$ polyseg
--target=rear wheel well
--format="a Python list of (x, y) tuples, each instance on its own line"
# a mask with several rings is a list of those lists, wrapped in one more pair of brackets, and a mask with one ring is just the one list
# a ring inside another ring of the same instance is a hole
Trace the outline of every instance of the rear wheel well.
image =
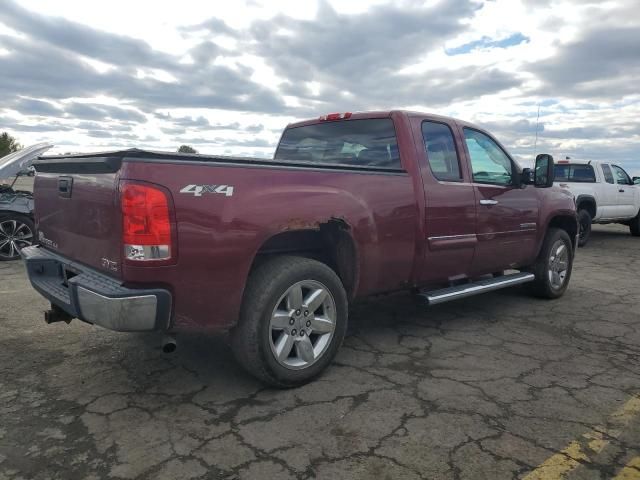
[(577, 209), (578, 211), (583, 209), (587, 211), (590, 215), (592, 219), (596, 216), (596, 204), (595, 200), (591, 197), (580, 198), (579, 196), (577, 203)]
[(251, 271), (269, 259), (279, 255), (293, 255), (317, 260), (325, 264), (335, 271), (340, 278), (350, 299), (354, 296), (357, 286), (358, 274), (356, 249), (347, 224), (343, 220), (332, 219), (325, 223), (319, 224), (317, 229), (309, 229), (285, 231), (271, 237), (262, 244), (255, 257), (251, 267)]
[(575, 217), (570, 216), (566, 215), (562, 215), (553, 217), (549, 223), (548, 229), (553, 228), (558, 228), (566, 231), (570, 238), (574, 249), (575, 249), (576, 236), (578, 232), (578, 226)]

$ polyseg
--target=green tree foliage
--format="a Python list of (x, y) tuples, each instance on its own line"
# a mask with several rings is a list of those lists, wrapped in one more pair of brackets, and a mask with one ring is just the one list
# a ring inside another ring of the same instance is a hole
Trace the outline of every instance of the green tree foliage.
[(178, 148), (177, 152), (180, 153), (189, 153), (194, 154), (199, 153), (194, 148), (188, 145), (182, 145)]
[(3, 132), (0, 136), (0, 158), (5, 156), (11, 153), (21, 149), (22, 147), (15, 138), (6, 132)]

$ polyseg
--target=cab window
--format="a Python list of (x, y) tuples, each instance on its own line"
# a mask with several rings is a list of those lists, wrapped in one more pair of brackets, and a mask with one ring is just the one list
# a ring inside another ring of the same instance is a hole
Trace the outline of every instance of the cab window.
[(602, 168), (604, 176), (606, 183), (613, 184), (615, 183), (613, 175), (610, 167), (606, 164), (602, 164)]
[[(554, 166), (555, 174), (555, 181), (583, 183), (595, 183), (596, 181), (595, 173), (592, 165), (586, 164), (575, 164), (559, 163)], [(611, 182), (613, 184), (613, 177)]]
[(452, 131), (447, 125), (438, 122), (424, 121), (422, 124), (422, 134), (429, 165), (435, 178), (441, 181), (462, 181), (462, 176), (458, 156)]
[(501, 185), (508, 185), (512, 184), (513, 178), (513, 163), (506, 153), (488, 136), (478, 131), (468, 128), (463, 128), (466, 145), (469, 153), (473, 175), (473, 181), (479, 183), (485, 183)]
[(309, 163), (328, 166), (335, 165), (341, 165), (368, 168), (372, 167), (380, 169), (398, 170), (402, 169), (398, 149), (396, 134), (393, 122), (389, 117), (379, 119), (366, 119), (342, 121), (334, 121), (289, 128), (285, 130), (275, 153), (274, 160), (285, 163)]
[(615, 165), (611, 165), (615, 175), (618, 184), (627, 185), (633, 185), (633, 183), (628, 175), (622, 168)]

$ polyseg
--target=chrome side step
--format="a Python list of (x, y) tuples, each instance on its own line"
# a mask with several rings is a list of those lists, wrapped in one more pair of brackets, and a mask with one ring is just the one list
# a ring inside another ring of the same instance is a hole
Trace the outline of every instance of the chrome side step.
[(487, 279), (452, 287), (429, 291), (424, 291), (418, 294), (428, 300), (429, 306), (475, 295), (532, 281), (536, 278), (533, 273), (518, 272), (520, 273), (511, 274), (499, 277)]

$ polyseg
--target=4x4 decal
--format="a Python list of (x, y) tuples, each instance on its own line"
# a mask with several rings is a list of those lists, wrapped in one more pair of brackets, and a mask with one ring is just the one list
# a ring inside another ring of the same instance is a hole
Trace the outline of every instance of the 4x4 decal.
[(201, 196), (206, 193), (223, 194), (228, 197), (233, 196), (234, 187), (229, 185), (199, 185), (191, 184), (181, 188), (180, 193), (192, 194), (197, 197)]

